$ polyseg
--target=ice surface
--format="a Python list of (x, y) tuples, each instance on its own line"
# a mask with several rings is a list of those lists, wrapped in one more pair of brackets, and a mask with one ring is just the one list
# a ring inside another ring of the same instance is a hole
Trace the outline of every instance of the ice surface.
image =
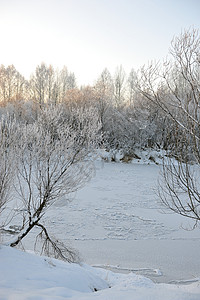
[[(160, 170), (159, 165), (138, 163), (105, 163), (98, 161), (96, 175), (89, 184), (74, 195), (71, 195), (72, 199), (70, 203), (62, 199), (53, 205), (44, 217), (45, 222), (52, 234), (78, 249), (85, 262), (94, 265), (118, 266), (118, 270), (130, 269), (139, 270), (135, 272), (147, 276), (157, 282), (169, 282), (173, 280), (190, 280), (200, 277), (200, 262), (197, 251), (200, 247), (199, 227), (192, 231), (184, 230), (184, 228), (190, 229), (193, 224), (183, 217), (174, 214), (163, 212), (164, 208), (156, 194), (156, 188)], [(32, 240), (35, 232), (32, 232), (24, 242), (27, 249), (33, 249)], [(160, 274), (154, 274), (156, 269), (160, 270)]]

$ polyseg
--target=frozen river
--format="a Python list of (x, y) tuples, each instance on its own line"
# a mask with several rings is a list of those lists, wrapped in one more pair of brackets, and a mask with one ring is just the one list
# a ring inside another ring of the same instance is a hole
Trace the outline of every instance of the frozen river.
[(192, 225), (183, 217), (173, 214), (163, 212), (163, 208), (156, 194), (156, 187), (159, 174), (159, 166), (152, 164), (148, 165), (140, 164), (103, 163), (98, 162), (97, 166), (96, 177), (84, 188), (77, 192), (72, 202), (67, 205), (62, 201), (54, 205), (46, 217), (46, 221), (53, 232), (62, 239), (71, 244), (80, 251), (82, 257), (86, 263), (119, 270), (123, 272), (130, 270), (149, 277), (158, 282), (168, 282), (178, 280), (194, 280), (200, 276), (200, 262), (198, 250), (200, 247), (200, 237), (198, 228), (192, 231), (184, 229), (190, 229)]
[[(143, 164), (107, 163), (97, 162), (96, 176), (86, 186), (75, 194), (70, 202), (60, 200), (51, 207), (43, 218), (51, 234), (78, 249), (84, 262), (89, 264), (122, 272), (127, 272), (131, 271), (149, 277), (157, 282), (168, 282), (182, 280), (193, 280), (200, 277), (200, 261), (199, 257), (200, 241), (199, 227), (192, 231), (184, 229), (190, 229), (193, 224), (183, 217), (170, 213), (164, 213), (163, 208), (156, 194), (156, 187), (160, 169), (158, 165), (152, 164)], [(31, 249), (31, 243), (34, 239), (34, 232), (29, 234), (24, 243), (26, 249)]]

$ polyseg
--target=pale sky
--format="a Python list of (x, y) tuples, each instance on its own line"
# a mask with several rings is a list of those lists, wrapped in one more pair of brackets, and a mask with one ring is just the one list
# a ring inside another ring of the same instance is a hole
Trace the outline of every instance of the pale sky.
[(70, 71), (74, 72), (77, 79), (77, 84), (92, 84), (106, 66), (113, 75), (116, 67), (122, 65), (128, 74), (132, 68), (136, 69), (152, 60), (163, 60), (168, 53), (172, 36), (179, 35), (181, 31), (190, 27), (200, 28), (200, 0), (0, 0), (0, 64), (8, 65), (12, 63), (21, 74), (28, 78), (39, 63), (44, 62), (60, 68), (66, 65)]

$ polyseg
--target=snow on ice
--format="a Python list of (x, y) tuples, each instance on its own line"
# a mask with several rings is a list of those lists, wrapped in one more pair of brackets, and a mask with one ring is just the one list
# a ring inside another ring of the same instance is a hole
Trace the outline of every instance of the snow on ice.
[[(118, 300), (161, 300), (200, 300), (200, 267), (199, 254), (197, 250), (200, 246), (199, 231), (198, 227), (194, 231), (183, 230), (192, 228), (192, 224), (180, 216), (167, 213), (156, 195), (156, 187), (160, 169), (156, 163), (160, 164), (160, 155), (149, 152), (148, 155), (144, 153), (139, 153), (141, 159), (135, 159), (133, 163), (104, 163), (98, 160), (96, 175), (87, 186), (71, 196), (71, 202), (60, 200), (51, 207), (44, 217), (50, 233), (79, 250), (84, 264), (80, 265), (66, 263), (45, 257), (41, 257), (4, 246), (0, 247), (0, 299), (10, 300), (37, 299), (68, 299), (79, 300), (83, 299)], [(35, 233), (31, 232), (24, 242), (25, 249), (33, 249), (33, 237)], [(4, 244), (10, 236), (10, 232), (1, 237)], [(18, 225), (14, 222), (10, 227)], [(156, 160), (149, 159), (152, 155)]]

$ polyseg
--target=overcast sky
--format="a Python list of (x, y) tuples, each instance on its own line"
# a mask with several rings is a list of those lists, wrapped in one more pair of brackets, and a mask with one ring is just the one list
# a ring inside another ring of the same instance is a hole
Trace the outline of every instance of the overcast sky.
[(173, 36), (179, 35), (181, 31), (190, 27), (200, 28), (200, 0), (0, 0), (0, 64), (14, 64), (18, 71), (28, 78), (31, 72), (35, 70), (36, 66), (42, 62), (58, 67), (67, 66), (69, 70), (75, 73), (78, 84), (92, 84), (106, 66), (113, 75), (117, 66), (122, 65), (127, 73), (133, 68), (136, 69), (151, 60), (166, 58)]

